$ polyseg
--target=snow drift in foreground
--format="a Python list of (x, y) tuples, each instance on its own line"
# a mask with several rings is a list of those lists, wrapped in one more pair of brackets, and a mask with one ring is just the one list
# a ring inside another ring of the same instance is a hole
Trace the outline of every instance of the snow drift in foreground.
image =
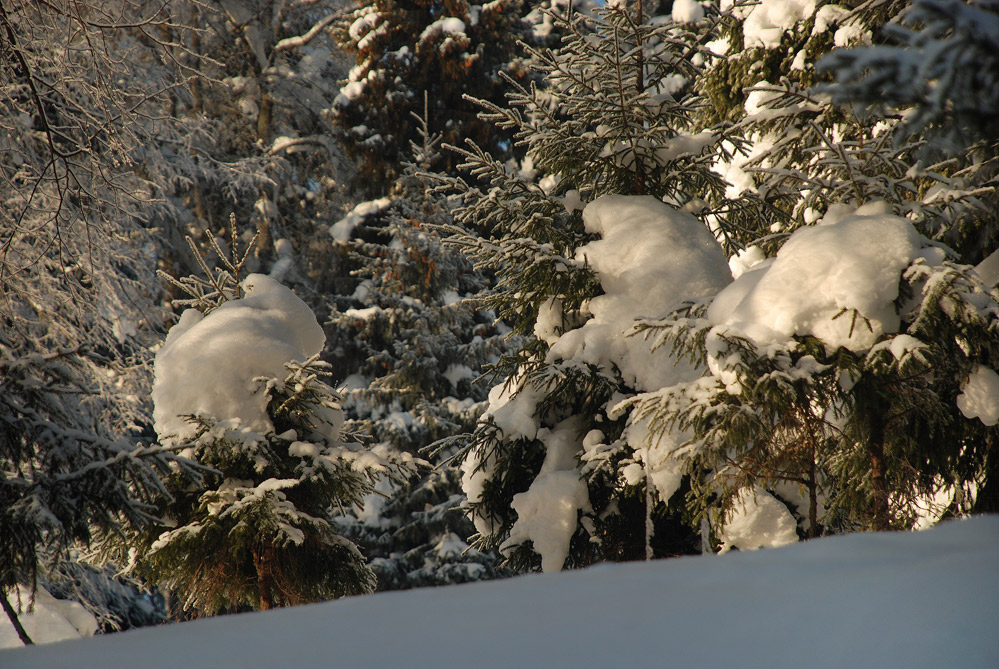
[(999, 515), (944, 523), (922, 533), (859, 534), (826, 538), (772, 550), (595, 567), (587, 570), (520, 577), (509, 580), (373, 595), (290, 609), (210, 619), (0, 653), (0, 666), (9, 669), (52, 667), (75, 669), (140, 666), (144, 669), (187, 667), (504, 667), (854, 667), (999, 667)]

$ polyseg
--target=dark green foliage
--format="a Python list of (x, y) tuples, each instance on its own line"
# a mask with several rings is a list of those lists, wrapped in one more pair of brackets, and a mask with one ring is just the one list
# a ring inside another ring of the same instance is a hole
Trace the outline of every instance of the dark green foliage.
[[(462, 299), (481, 290), (487, 280), (465, 259), (442, 246), (436, 228), (450, 220), (443, 202), (425, 191), (419, 178), (406, 177), (399, 182), (392, 197), (376, 203), (363, 204), (351, 215), (356, 223), (348, 242), (337, 242), (335, 249), (341, 256), (341, 292), (328, 329), (335, 370), (349, 383), (344, 406), (349, 425), (388, 449), (417, 456), (432, 443), (472, 428), (487, 390), (477, 379), (505, 348), (501, 330), (491, 314)], [(353, 515), (339, 520), (346, 534), (360, 544), (379, 580), (379, 589), (400, 589), (496, 577), (492, 554), (468, 549), (463, 540), (472, 533), (470, 522), (461, 512), (460, 476), (446, 451), (437, 455), (435, 469), (401, 484), (379, 488), (386, 497), (369, 496)]]
[[(519, 333), (533, 336), (500, 363), (506, 378), (503, 395), (495, 388), (488, 411), (466, 443), (465, 477), (470, 511), (479, 531), (474, 545), (501, 549), (514, 569), (538, 569), (541, 560), (531, 541), (510, 541), (520, 516), (513, 508), (517, 496), (531, 488), (552, 452), (542, 437), (512, 433), (492, 416), (508, 402), (523, 403), (549, 439), (557, 432), (579, 444), (575, 463), (588, 491), (589, 507), (580, 511), (565, 566), (581, 566), (603, 559), (621, 560), (695, 552), (700, 547), (695, 532), (685, 525), (680, 513), (668, 512), (663, 502), (646, 496), (645, 484), (627, 485), (620, 473), (635, 457), (623, 434), (627, 417), (610, 410), (619, 400), (635, 392), (610, 365), (602, 367), (549, 355), (550, 338), (583, 325), (589, 317), (585, 304), (602, 290), (595, 274), (575, 256), (578, 249), (594, 238), (584, 230), (580, 213), (585, 203), (607, 193), (651, 195), (711, 221), (728, 248), (737, 248), (745, 241), (746, 220), (760, 212), (759, 201), (751, 196), (736, 202), (725, 198), (725, 183), (712, 169), (713, 162), (738, 150), (742, 142), (721, 126), (704, 130), (696, 121), (704, 101), (691, 87), (720, 18), (714, 14), (701, 26), (681, 26), (666, 20), (648, 22), (630, 9), (605, 9), (593, 17), (553, 18), (565, 36), (559, 50), (529, 49), (533, 65), (546, 85), (515, 86), (506, 107), (483, 100), (484, 117), (512, 133), (531, 161), (518, 167), (505, 164), (471, 141), (456, 148), (473, 180), (442, 179), (459, 202), (449, 241), (498, 279), (482, 299)], [(559, 316), (554, 333), (543, 333), (538, 323), (550, 321), (553, 313)]]
[(372, 488), (375, 470), (393, 471), (390, 463), (364, 451), (359, 445), (335, 441), (328, 411), (338, 411), (335, 393), (314, 378), (322, 370), (314, 360), (304, 365), (289, 364), (290, 374), (283, 382), (274, 380), (265, 387), (276, 432), (263, 435), (250, 433), (207, 417), (190, 417), (198, 427), (196, 436), (188, 441), (184, 455), (215, 471), (207, 473), (200, 487), (172, 478), (167, 483), (174, 497), (161, 511), (176, 524), (176, 529), (148, 533), (140, 539), (141, 553), (136, 567), (139, 574), (179, 595), (188, 611), (209, 615), (249, 608), (260, 609), (318, 601), (371, 591), (375, 581), (357, 548), (337, 531), (331, 517), (342, 508), (359, 502)]
[(931, 215), (923, 222), (923, 231), (955, 248), (966, 262), (977, 263), (999, 245), (999, 230), (993, 213), (999, 208), (999, 134), (996, 129), (999, 112), (999, 84), (997, 58), (999, 43), (999, 9), (995, 2), (967, 2), (920, 0), (908, 8), (894, 7), (896, 11), (879, 17), (866, 9), (859, 15), (873, 25), (883, 25), (878, 44), (831, 51), (816, 66), (836, 80), (823, 89), (831, 94), (835, 102), (861, 109), (868, 118), (900, 116), (891, 133), (895, 146), (906, 146), (919, 198), (928, 202)]
[[(431, 134), (440, 134), (447, 142), (456, 143), (470, 137), (498, 156), (510, 152), (509, 135), (476, 117), (476, 106), (463, 97), (467, 95), (500, 101), (507, 86), (500, 73), (522, 82), (529, 76), (524, 64), (512, 56), (517, 38), (528, 38), (521, 0), (490, 2), (458, 0), (365, 0), (338, 28), (339, 39), (345, 50), (356, 55), (356, 62), (330, 113), (338, 138), (350, 156), (359, 163), (355, 182), (360, 191), (373, 196), (387, 193), (402, 172), (402, 165), (409, 156), (410, 142), (419, 140), (419, 127), (412, 114), (420, 114), (427, 120)], [(438, 154), (433, 157), (433, 167), (447, 171), (454, 169), (454, 157)]]
[(963, 2), (955, 0), (917, 0), (907, 11), (895, 13), (891, 21), (885, 21), (881, 36), (888, 44), (833, 51), (819, 63), (819, 69), (836, 74), (836, 84), (830, 87), (836, 102), (854, 102), (877, 108), (912, 108), (901, 128), (908, 133), (924, 133), (952, 149), (985, 140), (994, 143), (999, 137), (996, 127), (999, 122), (999, 23), (999, 6), (995, 1)]
[[(770, 216), (748, 224), (746, 240), (773, 255), (791, 231), (819, 220), (832, 204), (847, 203), (856, 206), (879, 198), (889, 203), (897, 214), (912, 219), (923, 234), (945, 241), (970, 262), (978, 262), (999, 243), (999, 233), (988, 215), (999, 205), (995, 200), (996, 148), (984, 122), (976, 133), (952, 134), (947, 109), (964, 109), (964, 90), (976, 91), (970, 98), (984, 110), (993, 87), (988, 74), (979, 82), (974, 73), (992, 71), (977, 65), (944, 71), (943, 64), (981, 61), (982, 39), (960, 37), (974, 22), (954, 30), (963, 3), (930, 3), (923, 9), (906, 13), (901, 23), (911, 27), (926, 18), (932, 29), (914, 32), (890, 20), (905, 8), (905, 3), (867, 3), (853, 13), (836, 6), (822, 6), (783, 34), (777, 46), (745, 45), (740, 21), (728, 20), (722, 32), (727, 39), (727, 56), (710, 60), (696, 87), (713, 104), (705, 108), (706, 120), (725, 119), (734, 123), (733, 133), (750, 140), (748, 156), (729, 162), (739, 167), (727, 173), (736, 194), (757, 193), (772, 207)], [(941, 85), (925, 83), (918, 78), (931, 71), (938, 73)], [(923, 120), (933, 109), (942, 121)], [(866, 35), (873, 35), (875, 46), (866, 46)], [(848, 38), (851, 48), (834, 48)], [(936, 101), (924, 99), (931, 87)], [(829, 92), (839, 104), (827, 103)]]

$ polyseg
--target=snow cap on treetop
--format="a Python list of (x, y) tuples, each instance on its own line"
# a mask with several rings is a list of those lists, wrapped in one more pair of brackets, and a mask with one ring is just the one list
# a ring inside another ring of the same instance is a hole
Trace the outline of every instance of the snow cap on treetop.
[(325, 342), (325, 335), (310, 308), (289, 289), (270, 277), (253, 273), (242, 282), (244, 298), (227, 301), (206, 316), (194, 309), (187, 309), (170, 331), (156, 358), (153, 391), (155, 429), (163, 442), (177, 442), (194, 436), (196, 427), (184, 419), (183, 415), (206, 414), (220, 420), (238, 419), (241, 425), (253, 431), (268, 432), (274, 430), (266, 411), (266, 395), (258, 390), (257, 377), (284, 378), (287, 374), (285, 364), (291, 361), (303, 361), (320, 352)]

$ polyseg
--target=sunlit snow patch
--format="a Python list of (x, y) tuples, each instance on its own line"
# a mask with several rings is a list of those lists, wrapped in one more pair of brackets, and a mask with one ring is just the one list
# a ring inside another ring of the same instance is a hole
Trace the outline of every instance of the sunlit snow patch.
[(303, 361), (321, 351), (326, 338), (310, 308), (290, 290), (268, 276), (253, 273), (242, 282), (245, 297), (226, 302), (206, 316), (194, 309), (187, 309), (168, 335), (156, 358), (153, 391), (155, 429), (163, 442), (177, 442), (194, 436), (197, 428), (181, 416), (202, 414), (225, 420), (235, 419), (246, 429), (261, 432), (274, 431), (266, 410), (266, 396), (258, 390), (257, 377), (284, 378), (287, 374), (285, 364), (291, 361)]
[(784, 342), (797, 335), (813, 335), (823, 340), (830, 351), (840, 347), (855, 351), (868, 350), (882, 334), (896, 332), (901, 321), (895, 305), (902, 271), (932, 245), (916, 231), (908, 220), (880, 211), (877, 205), (869, 205), (835, 223), (804, 228), (795, 232), (779, 251), (774, 261), (747, 271), (716, 297), (708, 311), (709, 320), (745, 336), (761, 345)]
[(962, 392), (957, 399), (957, 406), (968, 419), (978, 418), (987, 426), (996, 425), (999, 420), (999, 374), (987, 367), (978, 364), (968, 380), (962, 388)]
[(564, 334), (551, 346), (550, 359), (575, 359), (602, 367), (618, 366), (626, 382), (642, 389), (655, 389), (685, 379), (693, 373), (687, 365), (676, 363), (665, 349), (653, 353), (644, 337), (626, 337), (639, 317), (660, 317), (683, 300), (713, 295), (731, 281), (731, 274), (721, 248), (704, 224), (689, 214), (675, 210), (653, 197), (606, 195), (588, 204), (582, 213), (587, 231), (600, 234), (602, 238), (577, 249), (576, 257), (596, 272), (605, 294), (590, 300), (588, 307), (593, 318), (581, 327)]

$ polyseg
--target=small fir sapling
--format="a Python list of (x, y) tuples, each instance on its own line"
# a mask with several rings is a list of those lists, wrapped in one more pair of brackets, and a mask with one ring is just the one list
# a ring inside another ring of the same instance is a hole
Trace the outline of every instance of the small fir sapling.
[(266, 609), (372, 591), (375, 579), (356, 546), (338, 532), (332, 516), (372, 491), (377, 476), (403, 476), (413, 459), (363, 447), (344, 431), (339, 395), (321, 379), (331, 373), (318, 359), (326, 337), (308, 307), (289, 290), (270, 277), (256, 274), (237, 280), (248, 254), (231, 259), (215, 244), (223, 266), (213, 272), (204, 267), (209, 280), (189, 278), (176, 283), (191, 289), (192, 302), (204, 310), (188, 309), (172, 329), (157, 356), (154, 390), (156, 426), (161, 442), (183, 449), (182, 454), (213, 470), (205, 474), (203, 486), (191, 486), (172, 478), (167, 483), (173, 497), (161, 509), (169, 524), (138, 537), (133, 570), (176, 595), (189, 613), (208, 615), (245, 608)]

